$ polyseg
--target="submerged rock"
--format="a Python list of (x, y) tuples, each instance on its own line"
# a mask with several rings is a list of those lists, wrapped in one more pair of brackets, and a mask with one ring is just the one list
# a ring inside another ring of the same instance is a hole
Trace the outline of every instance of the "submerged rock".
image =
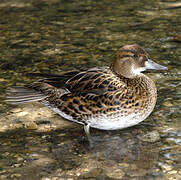
[(143, 135), (139, 135), (137, 136), (141, 141), (154, 143), (155, 142), (159, 140), (160, 138), (160, 133), (159, 135), (158, 131), (154, 130), (155, 131), (148, 132), (148, 133)]

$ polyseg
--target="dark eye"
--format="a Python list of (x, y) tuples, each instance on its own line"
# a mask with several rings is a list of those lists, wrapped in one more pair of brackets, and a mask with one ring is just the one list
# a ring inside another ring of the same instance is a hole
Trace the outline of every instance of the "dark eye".
[(134, 58), (138, 58), (138, 55), (136, 54), (134, 54)]

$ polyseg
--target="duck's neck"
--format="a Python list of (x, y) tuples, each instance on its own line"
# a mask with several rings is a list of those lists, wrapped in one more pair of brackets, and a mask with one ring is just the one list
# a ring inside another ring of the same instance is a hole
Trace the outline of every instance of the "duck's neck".
[(138, 75), (134, 78), (133, 77), (133, 82), (135, 78), (136, 81), (136, 79), (139, 80), (141, 86), (146, 87), (144, 88), (148, 90), (147, 91), (151, 94), (153, 94), (157, 95), (157, 91), (155, 83), (152, 79), (142, 73), (141, 73)]

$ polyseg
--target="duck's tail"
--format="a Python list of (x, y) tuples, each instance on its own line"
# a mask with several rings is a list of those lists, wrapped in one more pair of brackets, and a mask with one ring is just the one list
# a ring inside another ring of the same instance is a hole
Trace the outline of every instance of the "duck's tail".
[(7, 90), (6, 102), (10, 104), (21, 104), (36, 101), (41, 101), (45, 99), (47, 97), (52, 97), (52, 99), (56, 96), (60, 96), (64, 94), (70, 92), (66, 89), (65, 84), (65, 82), (70, 78), (79, 72), (75, 71), (73, 72), (69, 72), (62, 75), (43, 74), (39, 73), (28, 74), (29, 76), (42, 77), (44, 78), (40, 80), (31, 84), (23, 86), (18, 86), (12, 87)]
[(46, 95), (33, 89), (27, 87), (15, 86), (16, 87), (12, 87), (7, 90), (7, 96), (5, 101), (10, 104), (20, 104), (43, 100), (46, 96)]

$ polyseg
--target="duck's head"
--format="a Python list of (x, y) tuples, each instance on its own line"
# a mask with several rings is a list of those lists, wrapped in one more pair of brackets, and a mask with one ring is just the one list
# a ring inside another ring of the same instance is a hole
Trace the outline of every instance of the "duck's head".
[(148, 53), (142, 48), (138, 45), (136, 44), (132, 44), (134, 45), (127, 45), (120, 48), (116, 55), (116, 57), (111, 66), (112, 70), (118, 74), (119, 74), (127, 78), (133, 78), (141, 74), (141, 72), (149, 69), (158, 70), (167, 70), (168, 68), (158, 64), (151, 60), (151, 59)]

